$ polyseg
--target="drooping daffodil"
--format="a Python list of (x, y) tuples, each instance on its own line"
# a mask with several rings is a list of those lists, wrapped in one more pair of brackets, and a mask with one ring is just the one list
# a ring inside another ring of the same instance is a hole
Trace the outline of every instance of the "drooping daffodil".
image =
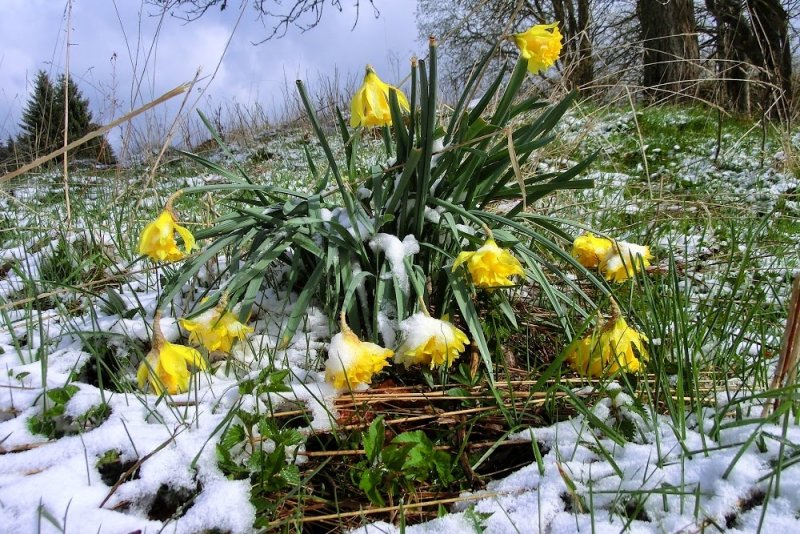
[(331, 383), (336, 389), (353, 389), (371, 382), (374, 375), (379, 372), (388, 364), (388, 360), (395, 353), (391, 350), (381, 347), (375, 343), (361, 341), (346, 323), (344, 311), (342, 311), (340, 318), (340, 325), (341, 331), (334, 336), (329, 343), (325, 377), (327, 382)]
[(160, 314), (156, 313), (153, 326), (153, 338), (152, 349), (140, 364), (137, 373), (138, 386), (144, 390), (148, 383), (154, 392), (159, 395), (166, 392), (172, 395), (182, 393), (188, 390), (191, 376), (190, 366), (203, 370), (207, 368), (206, 364), (199, 351), (193, 348), (165, 341), (159, 325)]
[(614, 253), (607, 257), (600, 265), (600, 269), (607, 280), (617, 282), (622, 282), (635, 275), (641, 268), (650, 266), (650, 261), (652, 257), (649, 247), (621, 241), (615, 243)]
[(649, 340), (646, 336), (633, 328), (622, 318), (617, 304), (612, 301), (613, 312), (611, 318), (600, 325), (588, 335), (574, 342), (567, 352), (567, 361), (574, 370), (583, 376), (600, 377), (622, 372), (633, 373), (640, 371), (649, 358), (645, 343)]
[(603, 237), (599, 237), (587, 232), (575, 238), (572, 249), (572, 256), (576, 258), (581, 265), (588, 268), (598, 268), (607, 280), (615, 282), (623, 282), (637, 273), (641, 267), (648, 267), (653, 257), (648, 246), (644, 246), (622, 241), (618, 241)]
[[(164, 210), (155, 220), (146, 225), (140, 236), (138, 249), (140, 255), (145, 255), (156, 261), (166, 261), (171, 262), (181, 260), (196, 247), (195, 238), (189, 230), (177, 223), (177, 218), (172, 206), (173, 201), (181, 194), (180, 189), (168, 199)], [(176, 241), (175, 232), (183, 239), (183, 249), (179, 248)]]
[(475, 286), (485, 288), (505, 287), (515, 285), (510, 276), (524, 276), (524, 271), (520, 261), (507, 250), (499, 247), (494, 240), (489, 228), (484, 228), (488, 236), (486, 242), (477, 251), (465, 251), (458, 254), (451, 270), (455, 271), (460, 265), (465, 264)]
[(350, 123), (351, 127), (374, 127), (392, 124), (392, 120), (389, 102), (389, 90), (395, 90), (398, 104), (402, 111), (408, 112), (410, 108), (404, 93), (399, 89), (382, 81), (371, 66), (367, 66), (363, 84), (356, 92), (352, 98)]
[(193, 319), (182, 319), (178, 322), (189, 334), (189, 343), (203, 346), (211, 352), (220, 352), (229, 353), (236, 340), (244, 340), (246, 336), (254, 331), (252, 327), (242, 323), (232, 311), (226, 309), (227, 299), (223, 296), (217, 306), (202, 313)]
[(395, 363), (401, 363), (408, 367), (415, 364), (428, 365), (432, 368), (444, 366), (449, 367), (465, 349), (465, 345), (470, 342), (465, 333), (453, 325), (445, 319), (438, 319), (431, 317), (423, 303), (421, 310), (401, 322), (399, 326), (402, 341), (395, 353), (394, 359)]
[(587, 268), (596, 268), (614, 252), (614, 242), (610, 239), (596, 236), (590, 232), (576, 237), (573, 243), (572, 256), (582, 265)]
[(527, 70), (532, 74), (542, 72), (553, 66), (560, 54), (562, 46), (562, 35), (559, 30), (557, 22), (551, 24), (535, 25), (523, 33), (514, 34), (514, 40), (523, 58), (527, 60)]

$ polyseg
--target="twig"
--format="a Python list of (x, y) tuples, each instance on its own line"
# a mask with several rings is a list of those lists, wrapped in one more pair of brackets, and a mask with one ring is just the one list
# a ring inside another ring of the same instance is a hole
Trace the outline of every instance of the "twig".
[(98, 508), (102, 508), (116, 491), (122, 483), (126, 481), (145, 461), (153, 456), (164, 448), (169, 444), (174, 441), (177, 436), (187, 428), (187, 426), (176, 432), (152, 451), (139, 459), (127, 470), (123, 473), (120, 476), (109, 492), (100, 504)]

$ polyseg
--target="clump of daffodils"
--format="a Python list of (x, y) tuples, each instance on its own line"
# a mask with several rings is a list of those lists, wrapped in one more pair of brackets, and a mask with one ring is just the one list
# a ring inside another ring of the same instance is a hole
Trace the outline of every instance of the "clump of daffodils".
[(510, 276), (524, 276), (524, 271), (520, 262), (508, 250), (500, 248), (494, 240), (489, 228), (484, 228), (488, 236), (484, 245), (475, 251), (466, 251), (459, 253), (451, 269), (455, 271), (460, 265), (465, 264), (475, 286), (486, 288), (505, 287), (515, 285)]
[(351, 116), (350, 121), (351, 127), (372, 127), (388, 125), (392, 124), (391, 110), (389, 104), (389, 91), (395, 89), (399, 108), (407, 113), (410, 109), (409, 104), (403, 92), (397, 88), (382, 81), (371, 66), (367, 66), (363, 84), (355, 93), (351, 102)]
[(562, 36), (558, 28), (558, 22), (550, 24), (542, 25), (535, 25), (523, 33), (514, 34), (514, 40), (520, 51), (522, 57), (528, 61), (527, 70), (533, 74), (542, 72), (552, 67), (559, 56), (562, 46)]
[(606, 321), (598, 326), (592, 333), (573, 343), (567, 353), (567, 362), (574, 370), (583, 376), (600, 377), (622, 372), (633, 373), (640, 371), (649, 357), (645, 344), (649, 340), (646, 336), (628, 325), (622, 317), (616, 302), (612, 301), (612, 316)]
[(470, 342), (465, 333), (446, 320), (431, 317), (423, 303), (421, 310), (403, 321), (399, 325), (402, 342), (395, 354), (394, 359), (395, 363), (401, 363), (408, 367), (415, 364), (428, 365), (432, 368), (444, 366), (449, 367), (465, 349), (465, 345)]
[(159, 395), (166, 392), (172, 395), (182, 393), (188, 390), (191, 376), (190, 366), (203, 370), (207, 368), (205, 361), (197, 350), (193, 348), (171, 343), (166, 341), (160, 328), (160, 313), (156, 313), (153, 325), (153, 337), (151, 350), (139, 366), (137, 373), (137, 380), (140, 388), (144, 390), (148, 383), (154, 392)]
[(346, 323), (344, 310), (340, 316), (340, 332), (333, 336), (329, 344), (325, 375), (326, 381), (330, 383), (337, 389), (353, 389), (361, 385), (369, 384), (375, 374), (381, 371), (388, 363), (394, 352), (373, 343), (361, 341)]
[[(141, 234), (138, 248), (139, 254), (148, 256), (155, 261), (166, 261), (171, 262), (181, 260), (196, 247), (195, 238), (188, 229), (178, 224), (176, 215), (173, 206), (173, 201), (183, 192), (178, 189), (167, 201), (164, 209), (157, 219), (146, 225)], [(177, 244), (175, 236), (176, 232), (182, 238), (184, 248), (180, 249)]]
[(595, 236), (591, 233), (586, 233), (576, 238), (573, 243), (572, 254), (585, 268), (598, 268), (608, 281), (623, 282), (637, 273), (641, 267), (648, 267), (653, 257), (648, 246), (639, 245), (622, 241), (615, 241), (607, 238)]
[(189, 334), (189, 342), (196, 345), (205, 347), (210, 352), (218, 352), (229, 353), (236, 340), (244, 340), (247, 335), (253, 332), (253, 328), (240, 322), (235, 314), (231, 311), (226, 309), (227, 299), (223, 296), (215, 308), (207, 310), (193, 319), (182, 319), (178, 322)]

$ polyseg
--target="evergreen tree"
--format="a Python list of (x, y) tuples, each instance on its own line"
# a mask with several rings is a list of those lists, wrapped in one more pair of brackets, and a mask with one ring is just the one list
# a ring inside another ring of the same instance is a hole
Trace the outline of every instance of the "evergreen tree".
[(19, 145), (29, 158), (34, 158), (39, 155), (46, 153), (54, 149), (58, 130), (58, 123), (55, 111), (55, 87), (45, 71), (41, 70), (37, 73), (33, 91), (23, 111), (20, 125), (21, 133), (18, 140)]
[[(64, 134), (65, 86), (67, 87), (68, 107), (67, 137), (69, 141), (77, 140), (99, 126), (92, 122), (92, 114), (89, 108), (89, 103), (73, 80), (62, 74), (54, 85), (45, 71), (38, 71), (33, 92), (23, 112), (20, 128), (22, 132), (17, 143), (24, 150), (26, 159), (33, 159), (62, 147), (64, 143)], [(103, 137), (94, 139), (71, 152), (71, 157), (77, 159), (90, 159), (105, 163), (115, 163), (114, 151)]]

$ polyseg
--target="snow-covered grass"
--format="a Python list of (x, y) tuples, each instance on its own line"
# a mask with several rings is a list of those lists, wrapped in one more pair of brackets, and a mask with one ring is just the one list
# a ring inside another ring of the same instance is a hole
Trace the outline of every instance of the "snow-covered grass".
[[(174, 266), (157, 267), (136, 257), (137, 235), (175, 189), (227, 181), (180, 160), (143, 193), (143, 173), (72, 176), (73, 226), (64, 225), (61, 178), (55, 173), (27, 177), (0, 192), (0, 369), (0, 522), (9, 532), (246, 532), (256, 529), (360, 529), (364, 532), (515, 532), (632, 531), (636, 532), (793, 530), (800, 526), (800, 490), (795, 479), (800, 441), (794, 386), (767, 392), (780, 346), (792, 276), (800, 270), (800, 184), (793, 168), (796, 138), (723, 117), (697, 107), (610, 111), (581, 106), (560, 125), (562, 142), (534, 165), (541, 171), (559, 169), (598, 149), (601, 155), (587, 174), (597, 182), (593, 191), (558, 193), (530, 207), (532, 211), (574, 220), (621, 240), (650, 245), (657, 259), (645, 277), (609, 288), (650, 341), (647, 373), (601, 380), (579, 379), (562, 362), (569, 339), (536, 284), (515, 290), (513, 301), (520, 329), (516, 332), (492, 330), (492, 315), (484, 318), (508, 355), (494, 387), (484, 382), (477, 355), (446, 372), (393, 368), (364, 392), (340, 396), (324, 381), (324, 357), (332, 320), (312, 305), (288, 344), (281, 339), (298, 297), (285, 289), (288, 272), (266, 271), (249, 320), (255, 332), (226, 359), (211, 355), (211, 371), (196, 373), (188, 393), (161, 397), (141, 392), (135, 382), (136, 367), (150, 349), (152, 323), (161, 290), (178, 273)], [(295, 130), (267, 140), (264, 146), (214, 154), (220, 166), (243, 165), (256, 180), (288, 188), (313, 188), (305, 150), (318, 162), (320, 150)], [(186, 342), (176, 319), (186, 316), (230, 258), (220, 255), (184, 286), (159, 324), (168, 341)], [(228, 210), (236, 191), (182, 199), (176, 206), (190, 229), (197, 230)], [(388, 163), (377, 139), (362, 162), (364, 169)], [(575, 274), (572, 278), (606, 311), (609, 299)], [(371, 504), (361, 480), (373, 480), (386, 506)], [(384, 416), (386, 435), (369, 434), (378, 415)], [(450, 471), (429, 477), (408, 473), (433, 472), (446, 463)], [(783, 401), (765, 417), (762, 408), (777, 399)], [(580, 332), (582, 317), (574, 316), (573, 329)]]

